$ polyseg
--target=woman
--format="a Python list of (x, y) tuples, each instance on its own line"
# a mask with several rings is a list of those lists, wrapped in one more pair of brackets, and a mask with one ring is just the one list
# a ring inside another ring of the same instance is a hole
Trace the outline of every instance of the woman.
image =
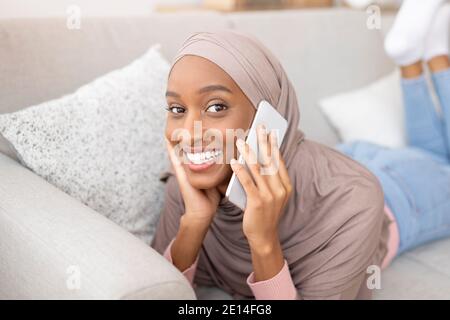
[[(410, 43), (410, 39), (418, 37), (407, 32), (411, 17), (406, 15), (412, 9), (413, 4), (426, 7), (433, 4), (437, 5), (439, 1), (424, 1), (406, 0), (394, 24), (387, 37), (385, 45), (388, 53), (401, 69), (403, 98), (405, 109), (405, 123), (409, 146), (401, 149), (392, 149), (361, 141), (336, 146), (336, 148), (363, 164), (377, 176), (383, 188), (388, 206), (394, 212), (396, 221), (391, 226), (392, 241), (390, 253), (395, 256), (429, 241), (450, 236), (450, 85), (449, 38), (450, 4), (435, 7), (432, 16), (427, 18), (431, 24), (429, 27), (414, 23), (415, 27), (423, 27), (427, 29), (426, 37), (413, 46), (399, 46), (394, 43)], [(424, 60), (428, 66), (441, 108), (441, 116), (437, 114), (422, 67)], [(423, 10), (425, 16), (430, 12)]]
[[(384, 208), (383, 192), (377, 178), (363, 166), (338, 151), (307, 139), (299, 128), (299, 110), (295, 91), (280, 63), (259, 41), (248, 35), (229, 31), (195, 33), (186, 40), (175, 58), (169, 75), (166, 95), (168, 107), (166, 136), (173, 169), (165, 175), (167, 182), (165, 205), (151, 246), (166, 256), (190, 281), (201, 285), (218, 286), (237, 298), (276, 299), (342, 299), (369, 298), (371, 293), (366, 284), (368, 266), (380, 265), (387, 252), (388, 228), (390, 220)], [(259, 127), (258, 136), (260, 162), (255, 164), (255, 152), (234, 136), (229, 138), (229, 131), (246, 131), (249, 127), (260, 100), (268, 100), (288, 122), (289, 126), (280, 149), (274, 136)], [(247, 194), (247, 205), (244, 212), (223, 197), (233, 171), (237, 175)], [(237, 148), (243, 154), (251, 173), (233, 160)], [(207, 132), (213, 131), (218, 136), (226, 136), (225, 141), (217, 143), (209, 141)], [(259, 169), (276, 165), (273, 175), (261, 175)], [(269, 154), (279, 156), (280, 161), (274, 164)]]

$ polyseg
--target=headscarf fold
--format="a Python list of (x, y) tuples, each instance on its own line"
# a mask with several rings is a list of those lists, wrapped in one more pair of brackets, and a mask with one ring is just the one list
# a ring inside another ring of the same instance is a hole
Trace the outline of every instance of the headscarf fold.
[[(331, 148), (306, 139), (299, 127), (300, 114), (295, 91), (280, 62), (261, 42), (250, 35), (231, 30), (221, 30), (213, 32), (197, 32), (187, 38), (172, 62), (172, 66), (185, 55), (195, 55), (208, 59), (224, 70), (236, 83), (256, 109), (260, 100), (267, 100), (288, 122), (288, 128), (280, 150), (287, 167), (294, 191), (284, 210), (279, 226), (279, 234), (284, 256), (288, 263), (293, 281), (302, 298), (354, 298), (361, 295), (361, 287), (366, 277), (366, 268), (372, 264), (379, 264), (386, 253), (385, 241), (388, 222), (383, 213), (384, 197), (379, 183), (375, 176), (360, 164)], [(252, 298), (252, 292), (245, 281), (252, 270), (252, 265), (250, 249), (242, 230), (243, 211), (224, 198), (220, 202), (215, 216), (203, 243), (195, 279), (196, 284), (218, 286), (238, 298)], [(162, 253), (177, 233), (180, 218), (184, 211), (184, 205), (175, 175), (168, 171), (165, 203), (152, 244), (155, 249)]]

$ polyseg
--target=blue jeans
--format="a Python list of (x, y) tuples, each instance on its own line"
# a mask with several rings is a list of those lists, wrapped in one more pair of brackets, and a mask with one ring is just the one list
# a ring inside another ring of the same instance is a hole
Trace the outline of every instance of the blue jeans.
[(364, 165), (379, 179), (383, 189), (386, 203), (396, 217), (400, 236), (400, 245), (398, 254), (430, 241), (450, 236), (450, 69), (433, 74), (433, 80), (434, 86), (440, 102), (442, 112), (438, 114), (435, 110), (426, 80), (423, 76), (415, 79), (402, 79), (403, 98), (405, 109), (405, 122), (409, 146), (400, 148), (390, 148), (363, 141), (357, 141), (339, 144), (335, 148)]

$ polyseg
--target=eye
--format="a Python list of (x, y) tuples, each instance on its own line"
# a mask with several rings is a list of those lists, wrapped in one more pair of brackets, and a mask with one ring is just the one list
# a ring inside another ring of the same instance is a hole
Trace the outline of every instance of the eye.
[(222, 104), (214, 104), (209, 106), (208, 106), (206, 110), (207, 112), (211, 112), (215, 113), (226, 110), (227, 108), (228, 107)]
[(170, 106), (166, 107), (166, 109), (167, 110), (172, 113), (177, 114), (181, 114), (185, 112), (185, 108), (178, 106)]

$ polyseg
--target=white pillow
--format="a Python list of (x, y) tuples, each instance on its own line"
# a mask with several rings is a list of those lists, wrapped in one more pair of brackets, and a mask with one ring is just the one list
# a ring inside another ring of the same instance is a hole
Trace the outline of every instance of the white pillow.
[(406, 145), (406, 137), (404, 127), (404, 111), (400, 81), (400, 75), (398, 71), (392, 73), (363, 88), (349, 92), (340, 94), (320, 100), (319, 103), (320, 109), (331, 124), (336, 130), (343, 142), (350, 142), (356, 140), (363, 140), (388, 147), (401, 147)]
[(158, 178), (160, 173), (167, 167), (163, 135), (166, 112), (164, 95), (169, 65), (159, 52), (159, 45), (154, 45), (142, 56), (124, 68), (113, 71), (83, 86), (71, 94), (13, 113), (0, 115), (0, 132), (15, 148), (22, 163), (36, 173), (67, 193), (125, 228), (147, 243), (151, 241), (163, 201), (163, 187)]

